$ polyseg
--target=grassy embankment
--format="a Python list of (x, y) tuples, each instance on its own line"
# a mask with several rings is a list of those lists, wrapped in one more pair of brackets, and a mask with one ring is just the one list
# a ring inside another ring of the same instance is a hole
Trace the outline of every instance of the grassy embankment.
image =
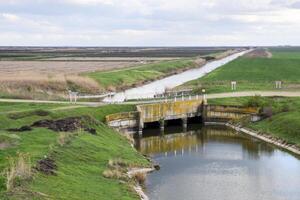
[(105, 72), (94, 72), (86, 74), (89, 77), (95, 80), (103, 87), (107, 90), (119, 90), (124, 89), (141, 84), (165, 77), (169, 75), (173, 74), (192, 68), (199, 66), (193, 59), (179, 59), (181, 60), (165, 61), (159, 62), (157, 63), (147, 64), (136, 67), (125, 69), (111, 71)]
[(230, 81), (237, 81), (237, 91), (264, 90), (275, 90), (275, 81), (279, 80), (283, 81), (283, 89), (288, 90), (295, 90), (300, 88), (300, 48), (276, 48), (271, 50), (273, 56), (270, 58), (249, 57), (243, 56), (210, 73), (204, 77), (197, 80), (191, 81), (185, 84), (184, 87), (193, 87), (195, 92), (200, 92), (203, 87), (209, 93), (231, 92)]
[[(149, 163), (138, 152), (133, 149), (125, 138), (103, 124), (104, 118), (107, 114), (133, 110), (134, 106), (119, 106), (113, 105), (97, 108), (90, 108), (86, 107), (73, 109), (63, 110), (55, 110), (55, 105), (33, 104), (11, 104), (1, 103), (0, 111), (0, 171), (4, 172), (8, 167), (12, 165), (9, 161), (18, 159), (18, 155), (25, 155), (30, 157), (31, 162), (25, 159), (31, 167), (37, 166), (37, 162), (46, 157), (53, 159), (57, 168), (54, 175), (47, 175), (42, 172), (34, 170), (34, 172), (31, 176), (26, 178), (17, 176), (13, 182), (13, 186), (8, 192), (6, 186), (6, 173), (1, 173), (0, 180), (0, 199), (138, 199), (136, 194), (132, 190), (127, 181), (121, 182), (115, 179), (104, 178), (102, 174), (108, 167), (108, 160), (121, 159), (129, 165), (138, 166), (147, 166)], [(90, 128), (94, 128), (97, 132), (96, 136), (81, 129), (74, 132), (56, 132), (52, 130), (44, 128), (33, 128), (32, 130), (23, 132), (9, 132), (7, 129), (25, 126), (42, 119), (59, 119), (78, 116), (84, 116), (83, 123)], [(11, 112), (12, 108), (15, 112)]]
[(258, 130), (283, 139), (290, 143), (297, 144), (300, 148), (300, 98), (288, 98), (278, 97), (274, 98), (258, 97), (245, 97), (241, 98), (232, 98), (216, 99), (212, 99), (208, 101), (211, 104), (228, 105), (251, 106), (255, 106), (268, 108), (272, 111), (267, 118), (261, 121), (253, 123), (249, 123), (245, 125), (255, 130)]
[[(238, 90), (274, 90), (274, 81), (278, 80), (282, 80), (285, 85), (283, 90), (292, 89), (296, 89), (300, 82), (300, 48), (275, 48), (270, 50), (273, 54), (272, 58), (250, 58), (242, 57), (222, 67), (199, 80), (193, 81), (187, 84), (196, 87), (201, 87), (201, 85), (206, 88), (208, 92), (226, 92), (230, 91), (230, 80), (238, 80)], [(247, 126), (253, 129), (261, 131), (283, 139), (291, 143), (294, 143), (300, 146), (300, 98), (278, 98), (248, 97), (246, 98), (232, 98), (209, 100), (210, 103), (218, 104), (237, 105), (245, 105), (254, 104), (262, 108), (265, 107), (271, 108), (271, 112), (267, 118), (259, 122), (253, 123), (249, 123)], [(292, 84), (294, 87), (289, 88)]]

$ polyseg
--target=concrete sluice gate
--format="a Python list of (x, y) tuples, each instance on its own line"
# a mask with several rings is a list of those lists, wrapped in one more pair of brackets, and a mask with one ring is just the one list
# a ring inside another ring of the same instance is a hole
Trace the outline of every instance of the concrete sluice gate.
[(228, 106), (224, 106), (208, 105), (201, 99), (196, 100), (178, 101), (139, 105), (137, 107), (137, 111), (134, 112), (120, 113), (109, 115), (106, 117), (106, 121), (109, 126), (116, 129), (120, 131), (129, 130), (142, 134), (144, 128), (159, 128), (162, 132), (168, 124), (176, 123), (177, 124), (181, 123), (184, 129), (186, 129), (188, 123), (193, 122), (199, 123), (206, 122), (227, 122), (231, 120), (242, 119), (240, 118), (256, 116), (258, 113), (258, 109), (256, 108)]

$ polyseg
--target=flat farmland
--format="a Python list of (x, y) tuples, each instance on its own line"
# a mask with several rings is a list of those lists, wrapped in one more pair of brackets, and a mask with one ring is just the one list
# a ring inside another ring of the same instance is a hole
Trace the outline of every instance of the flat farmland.
[[(65, 99), (68, 90), (77, 91), (81, 93), (94, 94), (98, 94), (110, 90), (117, 90), (156, 79), (162, 78), (179, 70), (183, 70), (196, 66), (192, 64), (197, 58), (201, 60), (206, 56), (215, 56), (229, 49), (224, 47), (140, 47), (35, 47), (0, 47), (0, 97), (5, 98), (48, 99)], [(143, 72), (149, 71), (149, 66), (155, 69), (151, 75), (144, 76)], [(126, 73), (126, 77), (120, 77), (119, 70)], [(163, 69), (168, 69), (168, 73), (161, 73)], [(190, 60), (190, 64), (185, 63), (186, 60)], [(137, 69), (143, 73), (136, 73)], [(106, 74), (110, 72), (114, 72), (111, 74)], [(105, 71), (104, 75), (100, 74)]]
[(50, 75), (63, 74), (77, 74), (85, 72), (100, 71), (108, 71), (114, 69), (127, 68), (125, 67), (133, 66), (138, 64), (137, 62), (127, 61), (129, 62), (123, 61), (83, 61), (43, 61), (0, 61), (0, 70), (1, 76), (12, 76), (26, 74), (36, 74), (45, 73)]

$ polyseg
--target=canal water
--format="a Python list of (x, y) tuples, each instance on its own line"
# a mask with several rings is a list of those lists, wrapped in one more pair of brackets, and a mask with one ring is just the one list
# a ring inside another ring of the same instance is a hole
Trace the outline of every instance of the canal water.
[(153, 98), (156, 94), (160, 94), (164, 93), (166, 88), (173, 88), (183, 84), (186, 82), (197, 79), (218, 68), (229, 62), (234, 60), (239, 57), (250, 51), (251, 50), (240, 52), (224, 58), (219, 60), (210, 62), (201, 67), (194, 69), (188, 70), (182, 73), (170, 76), (160, 80), (158, 80), (142, 86), (126, 90), (126, 91), (118, 93), (112, 97), (105, 98), (103, 102), (122, 102), (126, 99), (128, 100), (132, 99)]
[(246, 135), (224, 127), (208, 126), (204, 127), (196, 126), (189, 127), (188, 131), (183, 131), (180, 126), (167, 128), (165, 134), (161, 135), (158, 129), (145, 131), (142, 138), (136, 140), (136, 148), (141, 152), (148, 155), (161, 166), (160, 170), (149, 174), (146, 183), (146, 192), (151, 200), (300, 200), (300, 159), (271, 145)]

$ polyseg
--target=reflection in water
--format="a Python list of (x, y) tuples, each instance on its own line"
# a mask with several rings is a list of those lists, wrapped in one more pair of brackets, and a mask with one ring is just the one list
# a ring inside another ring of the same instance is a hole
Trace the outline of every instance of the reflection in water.
[[(269, 199), (275, 200), (277, 199), (300, 200), (300, 163), (299, 159), (268, 144), (245, 135), (223, 127), (210, 127), (191, 129), (184, 133), (176, 133), (153, 136), (151, 132), (144, 135), (150, 135), (136, 141), (136, 148), (144, 154), (148, 154), (161, 165), (161, 170), (153, 173), (149, 175), (146, 185), (150, 199), (175, 200), (180, 200), (184, 199), (189, 200), (200, 199), (209, 200), (220, 199), (225, 200), (244, 199), (248, 200)], [(181, 131), (180, 127), (176, 127), (177, 130)], [(159, 129), (154, 131), (159, 134)]]

